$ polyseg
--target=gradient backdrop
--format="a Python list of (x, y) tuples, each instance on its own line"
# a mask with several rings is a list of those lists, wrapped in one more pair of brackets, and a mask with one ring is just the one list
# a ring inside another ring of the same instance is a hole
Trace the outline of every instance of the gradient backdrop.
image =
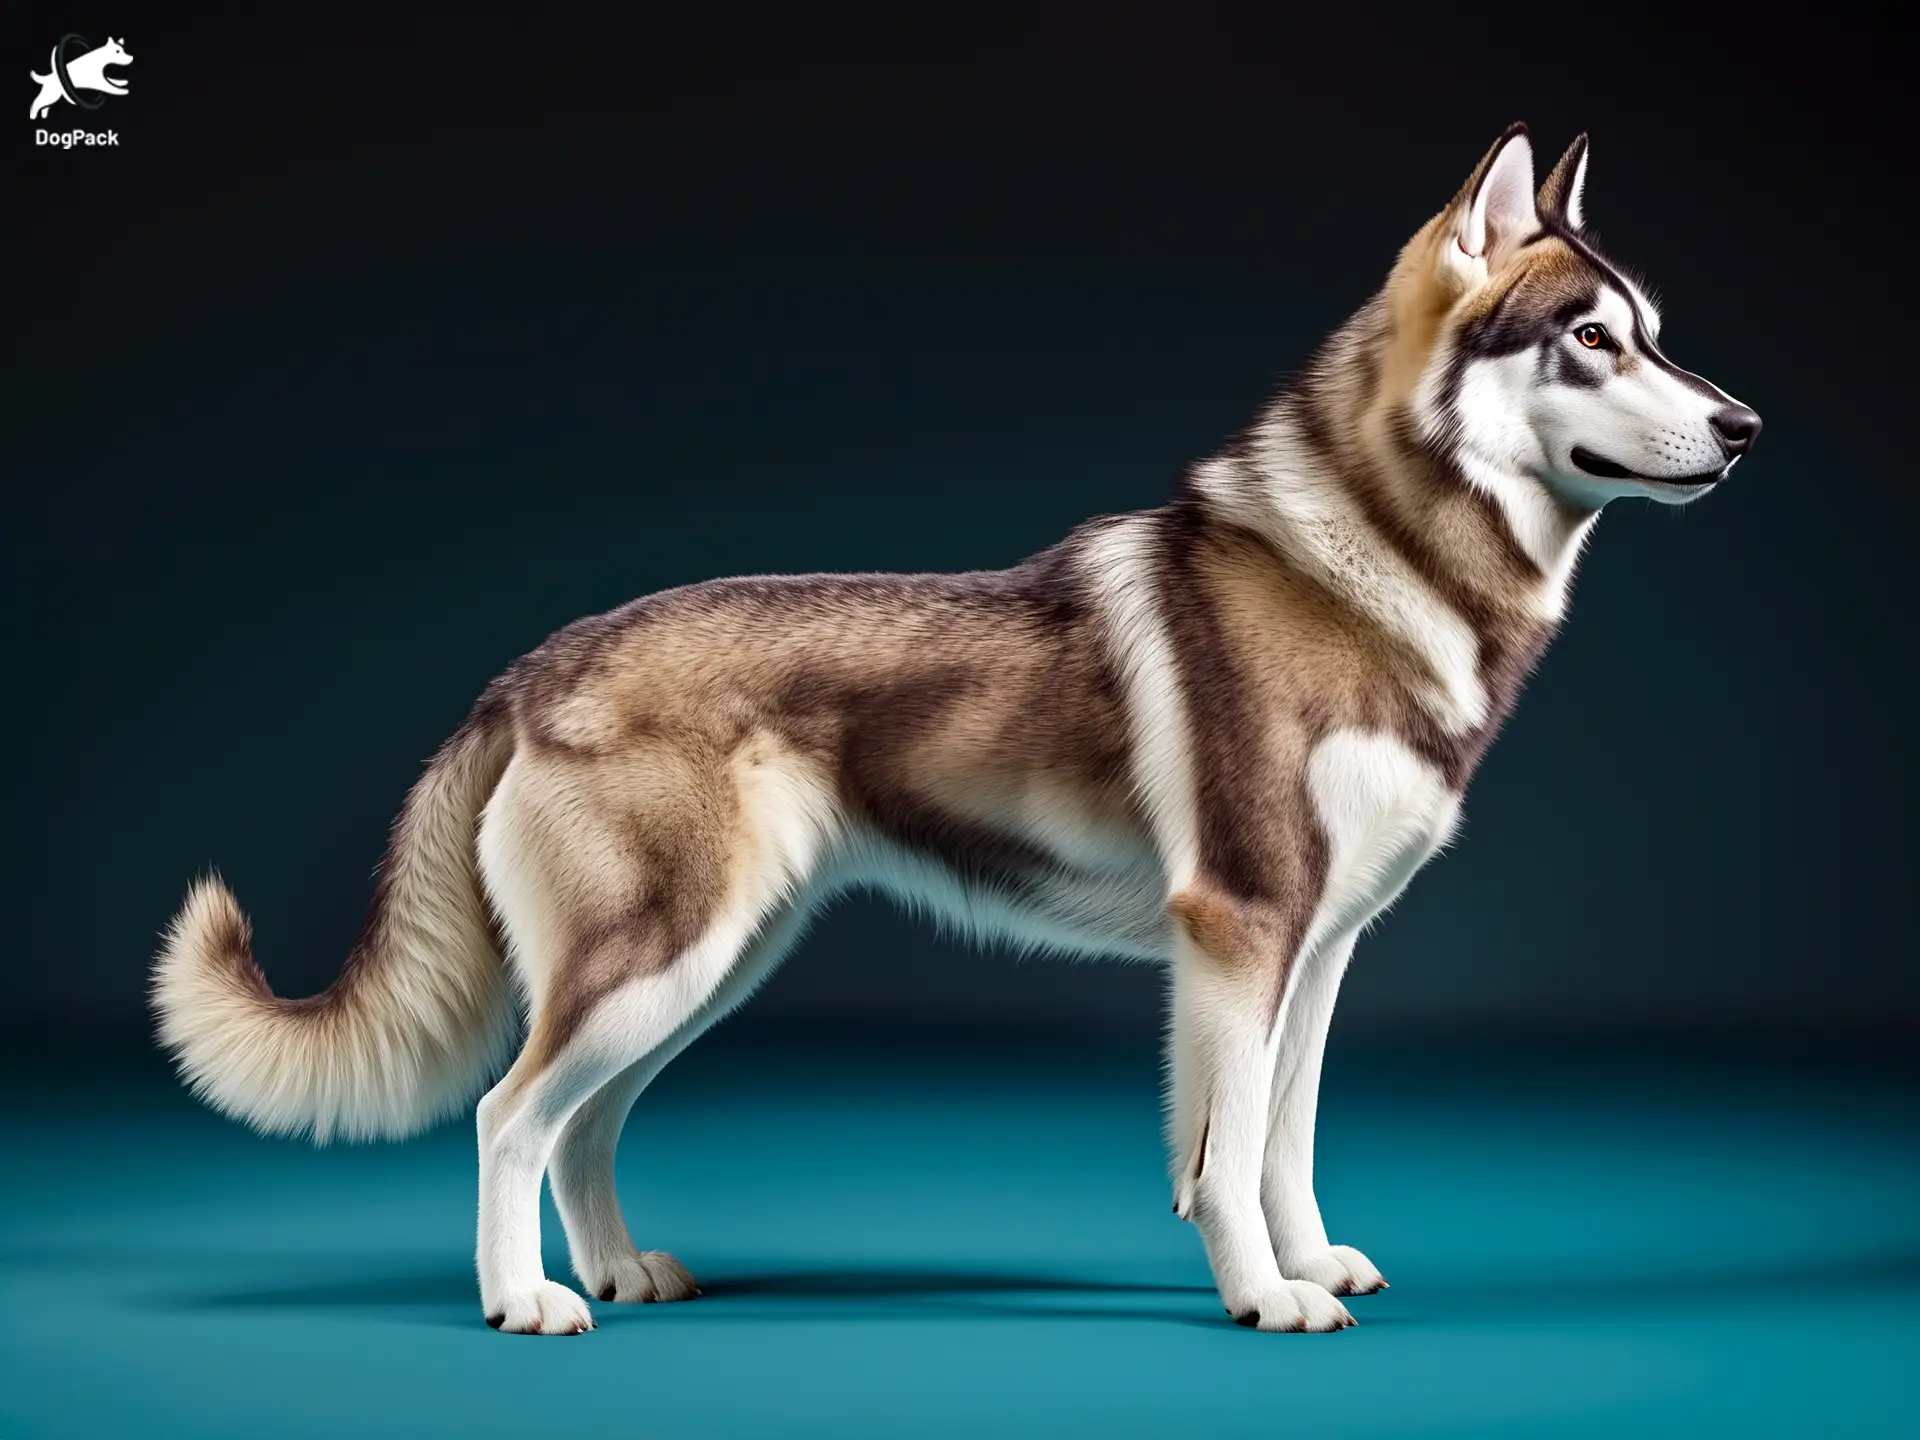
[[(1688, 511), (1610, 512), (1585, 560), (1570, 622), (1470, 793), (1464, 838), (1363, 946), (1335, 1026), (1325, 1182), (1376, 1214), (1373, 1236), (1336, 1222), (1397, 1280), (1342, 1345), (1342, 1393), (1282, 1352), (1223, 1332), (1196, 1242), (1166, 1227), (1154, 1113), (1160, 979), (1146, 970), (1022, 964), (945, 943), (880, 906), (853, 902), (819, 929), (753, 1006), (661, 1083), (659, 1124), (716, 1149), (665, 1184), (629, 1141), (630, 1188), (658, 1183), (796, 1377), (748, 1404), (730, 1377), (741, 1335), (668, 1313), (523, 1361), (526, 1407), (564, 1387), (573, 1406), (614, 1365), (626, 1389), (600, 1398), (724, 1431), (1146, 1430), (1157, 1405), (1220, 1430), (1276, 1424), (1298, 1375), (1336, 1427), (1522, 1434), (1684, 1425), (1746, 1404), (1748, 1430), (1825, 1419), (1874, 1430), (1894, 1397), (1877, 1346), (1916, 1339), (1908, 80), (1891, 32), (1804, 15), (1790, 34), (1730, 17), (1564, 20), (1462, 13), (1431, 33), (1177, 8), (995, 17), (984, 10), (695, 18), (527, 10), (513, 20), (278, 6), (263, 15), (127, 15), (93, 5), (31, 6), (5, 30), (19, 72), (67, 32), (123, 38), (132, 93), (78, 122), (118, 130), (117, 149), (36, 149), (23, 116), (10, 189), (4, 537), (20, 800), (7, 827), (9, 1127), (41, 1180), (5, 1203), (21, 1433), (79, 1433), (98, 1374), (136, 1423), (258, 1434), (233, 1396), (184, 1379), (204, 1345), (249, 1342), (271, 1404), (300, 1392), (327, 1346), (358, 1364), (439, 1346), (443, 1389), (338, 1418), (369, 1433), (414, 1404), (520, 1430), (539, 1410), (495, 1401), (455, 1377), (503, 1365), (463, 1272), (472, 1160), (464, 1130), (421, 1146), (316, 1156), (194, 1111), (144, 1048), (144, 969), (157, 933), (195, 870), (217, 863), (253, 915), (263, 964), (283, 994), (332, 977), (354, 933), (385, 827), (424, 760), (492, 676), (551, 630), (638, 594), (721, 573), (997, 567), (1096, 514), (1156, 504), (1381, 277), (1510, 120), (1531, 122), (1543, 164), (1586, 127), (1595, 137), (1587, 209), (1607, 246), (1663, 296), (1666, 347), (1765, 417), (1767, 435), (1734, 482)], [(889, 1328), (888, 1310), (994, 1293), (1126, 1293), (1110, 1324), (1073, 1303)], [(1632, 1351), (1657, 1309), (1749, 1300), (1709, 1352)], [(1886, 1310), (1827, 1355), (1782, 1345), (1795, 1317)], [(127, 1286), (124, 1315), (47, 1324), (75, 1278)], [(1600, 1214), (1674, 1249), (1616, 1236), (1629, 1275), (1582, 1312), (1569, 1294), (1619, 1272)], [(837, 1186), (872, 1210), (841, 1242), (811, 1216)], [(1155, 1301), (1202, 1327), (1174, 1373)], [(776, 1185), (750, 1160), (763, 1129), (794, 1150)], [(1665, 1211), (1607, 1199), (1604, 1186), (1675, 1185)], [(1516, 1235), (1553, 1236), (1549, 1260), (1515, 1258)]]

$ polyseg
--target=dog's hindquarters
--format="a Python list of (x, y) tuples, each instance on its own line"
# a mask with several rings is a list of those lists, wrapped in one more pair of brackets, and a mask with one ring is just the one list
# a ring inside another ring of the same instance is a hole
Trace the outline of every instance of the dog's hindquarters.
[(504, 1079), (482, 1101), (478, 1116), (481, 1182), (478, 1264), (484, 1312), (494, 1326), (515, 1332), (572, 1333), (592, 1325), (583, 1301), (542, 1273), (539, 1234), (539, 1181), (551, 1162), (555, 1191), (581, 1279), (602, 1299), (671, 1301), (693, 1293), (693, 1280), (669, 1257), (635, 1248), (613, 1197), (612, 1156), (627, 1109), (655, 1074), (714, 1020), (745, 1000), (802, 929), (839, 824), (836, 798), (812, 762), (768, 735), (749, 735), (730, 745), (684, 731), (589, 755), (536, 745), (514, 759), (487, 811), (480, 838), (481, 867), (504, 926), (533, 1021), (527, 1045)]

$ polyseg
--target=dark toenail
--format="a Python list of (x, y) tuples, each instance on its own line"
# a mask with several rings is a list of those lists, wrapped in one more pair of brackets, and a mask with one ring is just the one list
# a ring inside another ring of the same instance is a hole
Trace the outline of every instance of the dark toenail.
[(1238, 1326), (1250, 1328), (1257, 1326), (1259, 1317), (1257, 1310), (1250, 1310), (1234, 1316), (1235, 1322)]
[(497, 1314), (486, 1316), (486, 1322), (488, 1326), (497, 1330), (503, 1326), (505, 1317), (504, 1312)]

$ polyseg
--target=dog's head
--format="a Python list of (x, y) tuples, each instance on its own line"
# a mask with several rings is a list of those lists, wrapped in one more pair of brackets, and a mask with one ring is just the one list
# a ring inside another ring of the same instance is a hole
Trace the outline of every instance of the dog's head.
[(1659, 348), (1660, 315), (1640, 288), (1599, 252), (1584, 226), (1583, 195), (1588, 166), (1587, 137), (1576, 140), (1536, 192), (1531, 142), (1524, 127), (1514, 126), (1488, 153), (1450, 205), (1409, 242), (1386, 292), (1397, 342), (1411, 343), (1419, 360), (1411, 407), (1429, 441), (1450, 449), (1468, 470), (1530, 477), (1566, 503), (1594, 509), (1615, 497), (1640, 494), (1668, 504), (1688, 503), (1722, 480), (1760, 434), (1760, 416), (1703, 378), (1679, 367)]
[(131, 63), (132, 57), (126, 50), (120, 40), (110, 37), (107, 43), (96, 52), (101, 58), (101, 64), (103, 69), (109, 66)]

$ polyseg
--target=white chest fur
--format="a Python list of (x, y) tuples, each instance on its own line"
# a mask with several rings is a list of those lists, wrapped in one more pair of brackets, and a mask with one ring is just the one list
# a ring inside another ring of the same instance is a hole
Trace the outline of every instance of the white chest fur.
[(1308, 764), (1308, 788), (1328, 842), (1328, 872), (1322, 898), (1311, 923), (1306, 947), (1310, 952), (1363, 926), (1395, 900), (1419, 868), (1450, 839), (1459, 818), (1459, 797), (1446, 786), (1439, 772), (1399, 739), (1385, 733), (1345, 730), (1331, 733), (1315, 747)]

